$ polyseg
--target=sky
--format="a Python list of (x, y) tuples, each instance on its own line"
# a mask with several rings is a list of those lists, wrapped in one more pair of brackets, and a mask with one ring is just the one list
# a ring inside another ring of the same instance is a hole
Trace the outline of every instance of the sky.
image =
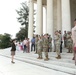
[(20, 2), (21, 3), (29, 0), (0, 0), (0, 34), (8, 33), (12, 35), (12, 38), (15, 38), (16, 33), (20, 30), (21, 25), (20, 24), (17, 20), (18, 15), (15, 10), (19, 8), (21, 6)]

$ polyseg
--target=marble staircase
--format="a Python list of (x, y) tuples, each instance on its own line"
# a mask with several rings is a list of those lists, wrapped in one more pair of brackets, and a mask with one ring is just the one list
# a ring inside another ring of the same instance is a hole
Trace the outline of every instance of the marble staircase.
[[(62, 58), (61, 59), (57, 59), (55, 58), (56, 56), (56, 52), (49, 52), (49, 56), (50, 60), (48, 61), (44, 61), (44, 59), (39, 59), (37, 59), (38, 55), (33, 52), (29, 53), (24, 53), (21, 51), (17, 51), (16, 53), (15, 60), (23, 61), (24, 62), (39, 66), (49, 69), (51, 69), (62, 72), (72, 75), (76, 75), (76, 67), (74, 63), (74, 60), (72, 60), (73, 54), (74, 53), (67, 53), (67, 51), (65, 48), (62, 54), (61, 52), (61, 56)], [(10, 53), (10, 51), (8, 50), (1, 50), (0, 53), (0, 55), (10, 58), (11, 58)], [(43, 53), (43, 58), (44, 58), (44, 54)]]

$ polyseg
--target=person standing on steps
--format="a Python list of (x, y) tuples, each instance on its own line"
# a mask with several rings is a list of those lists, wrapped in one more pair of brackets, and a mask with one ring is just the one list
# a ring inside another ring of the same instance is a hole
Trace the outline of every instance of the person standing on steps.
[(11, 48), (12, 46), (11, 51), (11, 57), (12, 55), (11, 59), (12, 59), (11, 63), (15, 63), (14, 60), (15, 53), (16, 49), (16, 44), (15, 46), (16, 40), (15, 39), (13, 40), (12, 41)]
[(23, 41), (24, 47), (23, 53), (26, 52), (27, 47), (26, 46), (27, 42), (27, 38), (25, 36), (25, 40)]
[(49, 36), (49, 51), (47, 52), (52, 52), (52, 38), (50, 34)]
[(37, 54), (37, 45), (38, 39), (38, 35), (36, 35), (35, 40), (35, 54)]
[(41, 36), (39, 36), (37, 44), (37, 50), (38, 58), (36, 59), (42, 59), (42, 40)]
[(63, 34), (64, 42), (64, 47), (66, 48), (67, 47), (66, 44), (66, 40), (67, 34), (65, 30), (64, 32), (64, 36)]
[[(71, 37), (73, 41), (73, 48), (76, 44), (76, 18), (74, 21), (74, 27), (72, 29), (72, 36)], [(75, 60), (75, 56), (76, 52), (74, 51), (73, 50), (74, 56), (73, 54), (73, 59), (71, 60)]]
[(34, 36), (31, 40), (31, 51), (33, 51), (33, 47), (35, 52), (35, 38)]
[(49, 45), (48, 38), (47, 34), (44, 35), (43, 44), (43, 50), (45, 58), (44, 60), (47, 61), (49, 60), (48, 55), (48, 49)]
[(61, 39), (60, 35), (58, 31), (55, 31), (55, 39), (56, 49), (57, 57), (55, 58), (60, 59), (61, 59), (60, 50)]

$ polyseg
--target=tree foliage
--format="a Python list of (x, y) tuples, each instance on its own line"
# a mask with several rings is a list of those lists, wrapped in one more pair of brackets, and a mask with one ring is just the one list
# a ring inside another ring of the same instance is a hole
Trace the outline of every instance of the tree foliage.
[(20, 40), (25, 39), (23, 38), (28, 36), (28, 20), (29, 22), (28, 18), (29, 14), (29, 9), (26, 2), (22, 2), (21, 5), (20, 9), (18, 10), (16, 10), (16, 11), (19, 16), (17, 19), (19, 23), (23, 26), (25, 27), (23, 28), (24, 27), (20, 28), (20, 30), (16, 35), (17, 39)]
[(0, 34), (0, 48), (7, 48), (11, 46), (11, 41), (10, 43), (11, 37), (11, 35), (6, 33), (4, 35)]
[(22, 24), (20, 25), (25, 25), (25, 27), (28, 26), (28, 19), (29, 13), (29, 9), (26, 2), (22, 2), (21, 5), (20, 9), (18, 10), (16, 10), (16, 11), (19, 16), (17, 19), (18, 19), (18, 21)]
[(17, 40), (24, 40), (25, 37), (27, 37), (27, 30), (24, 28), (20, 28), (20, 31), (16, 34)]

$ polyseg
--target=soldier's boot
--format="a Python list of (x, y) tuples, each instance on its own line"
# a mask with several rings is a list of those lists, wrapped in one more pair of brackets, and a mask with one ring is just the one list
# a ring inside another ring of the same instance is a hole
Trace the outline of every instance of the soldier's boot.
[(45, 59), (44, 60), (44, 61), (48, 61), (49, 59), (47, 55)]
[(59, 55), (55, 58), (57, 59), (61, 59), (61, 56)]

